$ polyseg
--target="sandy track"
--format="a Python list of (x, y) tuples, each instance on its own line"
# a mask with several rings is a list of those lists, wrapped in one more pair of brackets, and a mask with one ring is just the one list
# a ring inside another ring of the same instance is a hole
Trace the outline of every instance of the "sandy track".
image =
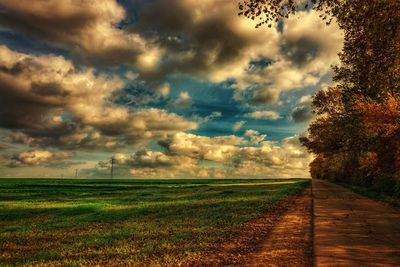
[(400, 214), (399, 210), (382, 203), (374, 201), (354, 193), (340, 186), (321, 180), (313, 180), (314, 210), (314, 249), (315, 257), (314, 261), (316, 266), (400, 266)]

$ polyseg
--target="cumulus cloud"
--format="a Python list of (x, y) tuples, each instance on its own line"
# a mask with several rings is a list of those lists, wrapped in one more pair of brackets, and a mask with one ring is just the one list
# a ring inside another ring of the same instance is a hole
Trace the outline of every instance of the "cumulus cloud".
[(33, 166), (38, 166), (40, 165), (49, 166), (62, 163), (65, 164), (65, 159), (71, 158), (74, 154), (70, 152), (51, 152), (46, 150), (32, 149), (32, 150), (21, 152), (12, 156), (11, 159), (12, 160), (9, 164), (10, 167)]
[(264, 141), (267, 136), (266, 134), (260, 134), (258, 131), (250, 129), (251, 130), (246, 130), (244, 135), (249, 138), (250, 138), (250, 144), (258, 144)]
[(218, 161), (224, 161), (231, 153), (234, 146), (238, 145), (244, 142), (243, 138), (235, 136), (226, 136), (212, 137), (200, 136), (191, 134), (183, 133), (178, 133), (158, 143), (167, 149), (170, 154), (177, 155), (183, 155), (203, 160)]
[[(155, 0), (143, 6), (141, 17), (138, 22), (133, 28), (135, 32), (150, 33), (169, 56), (163, 59), (158, 74), (163, 75), (172, 72), (190, 74), (215, 82), (221, 82), (231, 79), (235, 80), (236, 99), (247, 101), (257, 104), (264, 104), (277, 101), (281, 92), (308, 86), (314, 86), (326, 75), (330, 72), (330, 66), (339, 63), (337, 54), (341, 50), (343, 42), (342, 32), (334, 21), (329, 27), (321, 19), (317, 11), (304, 11), (283, 21), (283, 31), (279, 32), (277, 28), (270, 28), (262, 27), (255, 30), (253, 21), (235, 15), (237, 6), (229, 1), (220, 1), (206, 0), (201, 2), (193, 0)], [(171, 12), (164, 12), (167, 8)]]
[[(124, 157), (120, 164), (131, 167), (131, 174), (135, 176), (148, 177), (259, 177), (308, 177), (308, 165), (312, 158), (301, 145), (297, 136), (286, 138), (280, 143), (264, 141), (266, 135), (261, 135), (258, 131), (248, 130), (245, 136), (251, 140), (250, 142), (244, 138), (232, 136), (209, 137), (183, 133), (177, 133), (158, 143), (166, 150), (164, 152), (156, 151), (140, 150), (128, 157)], [(213, 162), (213, 166), (207, 165), (206, 162)]]
[(244, 121), (239, 121), (237, 122), (233, 125), (232, 130), (236, 132), (237, 131), (238, 131), (243, 127), (246, 122)]
[(230, 78), (234, 78), (245, 73), (250, 59), (261, 57), (272, 57), (279, 49), (278, 43), (279, 35), (274, 29), (263, 29), (262, 34), (254, 28), (253, 23), (245, 18), (237, 16), (237, 5), (226, 1), (205, 0), (200, 2), (193, 0), (157, 0), (145, 2), (141, 7), (141, 14), (137, 24), (132, 26), (132, 32), (139, 33), (147, 38), (156, 40), (158, 46), (164, 49), (166, 55), (157, 71), (153, 72), (151, 78), (158, 77), (172, 72), (177, 73), (187, 73), (216, 82), (223, 81)]
[(210, 115), (209, 115), (205, 117), (201, 117), (195, 116), (193, 117), (200, 123), (206, 123), (215, 119), (218, 118), (222, 117), (222, 113), (217, 111), (212, 112)]
[(117, 102), (124, 105), (128, 105), (134, 107), (144, 107), (150, 105), (156, 105), (162, 102), (169, 100), (169, 95), (172, 89), (168, 82), (151, 82), (149, 83), (140, 79), (134, 78), (136, 79), (126, 81), (126, 85), (124, 89), (116, 94), (117, 98), (118, 98)]
[(335, 22), (328, 27), (320, 18), (318, 12), (312, 11), (303, 11), (285, 20), (282, 34), (280, 35), (279, 50), (272, 62), (262, 67), (255, 67), (251, 68), (244, 74), (237, 78), (237, 85), (240, 90), (237, 97), (238, 99), (250, 89), (251, 92), (249, 101), (256, 104), (264, 104), (278, 101), (281, 92), (308, 86), (314, 86), (318, 84), (324, 76), (328, 75), (331, 71), (331, 65), (335, 65), (339, 63), (338, 54), (343, 46), (343, 34)]
[(338, 64), (339, 60), (337, 54), (341, 49), (343, 45), (343, 33), (335, 22), (328, 27), (323, 20), (319, 17), (319, 13), (315, 11), (309, 12), (301, 12), (296, 16), (292, 17), (285, 22), (283, 33), (284, 42), (281, 48), (283, 53), (294, 65), (302, 67), (309, 71), (325, 72), (330, 70), (331, 64)]
[(265, 141), (258, 147), (243, 147), (238, 149), (232, 161), (236, 176), (242, 177), (244, 176), (249, 177), (253, 176), (260, 177), (309, 177), (308, 168), (308, 164), (312, 161), (312, 156), (307, 153), (300, 143), (297, 136), (295, 136), (284, 139), (280, 145), (274, 142)]
[(280, 118), (280, 114), (278, 112), (272, 111), (256, 111), (254, 112), (245, 114), (244, 117), (248, 118), (257, 119), (275, 120), (279, 119)]
[[(195, 0), (159, 0), (135, 2), (131, 10), (140, 10), (140, 16), (134, 18), (135, 22), (130, 24), (125, 10), (116, 0), (94, 1), (80, 1), (76, 0), (60, 1), (56, 0), (46, 1), (0, 1), (0, 24), (3, 28), (24, 33), (68, 50), (84, 59), (83, 63), (117, 65), (126, 63), (134, 65), (142, 78), (148, 81), (162, 80), (170, 74), (187, 74), (214, 82), (221, 82), (232, 79), (235, 81), (235, 99), (261, 104), (277, 101), (281, 92), (307, 86), (316, 85), (330, 70), (330, 65), (338, 63), (337, 53), (341, 50), (343, 40), (341, 31), (334, 22), (328, 28), (315, 11), (300, 12), (284, 21), (283, 33), (276, 28), (254, 28), (254, 22), (246, 18), (237, 16), (237, 6), (234, 2), (224, 1), (204, 0), (200, 2)], [(268, 61), (265, 65), (256, 62)]]
[(293, 109), (291, 115), (292, 119), (297, 123), (308, 122), (312, 120), (315, 116), (312, 109), (312, 100), (311, 96), (304, 96), (302, 97), (301, 97), (297, 104)]
[(163, 97), (167, 97), (169, 94), (171, 90), (170, 86), (169, 84), (165, 82), (166, 83), (164, 83), (158, 87), (156, 91), (157, 91), (157, 94)]
[(68, 50), (77, 55), (87, 63), (96, 64), (117, 65), (125, 63), (136, 65), (143, 77), (151, 79), (173, 72), (190, 73), (215, 81), (222, 81), (245, 72), (250, 59), (262, 56), (271, 58), (279, 48), (276, 43), (280, 35), (273, 29), (264, 29), (265, 34), (259, 34), (252, 22), (242, 17), (237, 16), (236, 4), (223, 1), (204, 0), (200, 2), (193, 0), (158, 0), (140, 3), (140, 16), (138, 21), (122, 30), (119, 24), (123, 23), (127, 16), (126, 11), (116, 0), (92, 1), (83, 1), (73, 0), (63, 1), (53, 0), (47, 1), (41, 0), (33, 2), (26, 0), (14, 2), (0, 0), (0, 24), (3, 29), (19, 32)]
[[(0, 127), (12, 131), (8, 141), (43, 148), (15, 154), (13, 160), (15, 166), (34, 165), (35, 160), (42, 166), (62, 158), (42, 147), (58, 147), (71, 150), (88, 149), (119, 151), (134, 147), (144, 147), (147, 142), (160, 140), (163, 151), (141, 150), (132, 155), (121, 154), (115, 155), (118, 164), (129, 166), (131, 174), (146, 177), (281, 177), (308, 176), (307, 167), (310, 157), (299, 144), (296, 137), (286, 139), (279, 143), (266, 141), (266, 134), (247, 129), (243, 137), (230, 136), (208, 137), (186, 133), (199, 127), (199, 123), (222, 116), (216, 111), (206, 118), (191, 120), (159, 108), (145, 108), (145, 105), (161, 101), (169, 108), (188, 108), (196, 106), (188, 92), (182, 92), (176, 99), (170, 100), (171, 88), (166, 79), (177, 77), (188, 77), (216, 83), (228, 81), (234, 92), (234, 100), (257, 104), (264, 104), (279, 101), (281, 92), (318, 84), (330, 71), (330, 65), (338, 63), (337, 53), (342, 47), (342, 35), (336, 24), (326, 27), (315, 12), (301, 12), (283, 22), (283, 32), (275, 28), (255, 29), (253, 21), (237, 16), (237, 5), (228, 1), (202, 0), (164, 0), (138, 1), (139, 17), (131, 18), (117, 0), (92, 1), (68, 0), (7, 1), (0, 0), (0, 26), (2, 30), (17, 32), (65, 50), (72, 60), (53, 55), (31, 55), (17, 52), (0, 45)], [(309, 121), (310, 117), (309, 101), (304, 98), (291, 110), (294, 122)], [(280, 113), (266, 110), (245, 114), (245, 118), (276, 120), (280, 118)], [(121, 78), (106, 74), (93, 66), (117, 66), (128, 63), (129, 68), (122, 68)], [(125, 83), (149, 83), (153, 90), (132, 88), (131, 100), (122, 90), (127, 90)], [(238, 120), (233, 127), (233, 131), (239, 131), (246, 122)], [(147, 92), (134, 95), (141, 90)], [(124, 1), (127, 8), (131, 5)]]
[(213, 111), (215, 112), (212, 112), (210, 116), (208, 116), (209, 119), (213, 119), (217, 118), (222, 117), (222, 113), (217, 111)]
[[(128, 171), (129, 174), (137, 177), (156, 178), (161, 178), (188, 177), (187, 175), (194, 177), (201, 177), (195, 174), (200, 168), (198, 165), (197, 160), (183, 155), (174, 155), (162, 152), (143, 149), (140, 149), (131, 155), (123, 154), (117, 154), (112, 157), (115, 159), (115, 170), (119, 170)], [(97, 169), (103, 170), (110, 168), (110, 160), (98, 162)]]
[(180, 93), (177, 99), (168, 103), (168, 107), (174, 109), (190, 109), (188, 108), (192, 107), (192, 99), (188, 92), (185, 91)]
[(122, 79), (101, 74), (95, 74), (94, 69), (77, 69), (72, 62), (59, 56), (48, 55), (44, 56), (37, 56), (20, 53), (11, 50), (5, 46), (0, 46), (0, 97), (0, 127), (15, 130), (12, 140), (27, 144), (51, 145), (69, 148), (102, 148), (112, 150), (153, 138), (162, 137), (175, 132), (194, 129), (198, 126), (197, 122), (190, 121), (182, 117), (164, 110), (152, 108), (131, 110), (127, 107), (114, 104), (113, 95), (124, 87)]
[(20, 32), (51, 44), (71, 51), (87, 62), (98, 64), (117, 65), (124, 63), (135, 64), (144, 71), (149, 68), (156, 67), (162, 55), (162, 51), (136, 33), (130, 33), (119, 28), (118, 23), (122, 22), (126, 16), (124, 8), (115, 0), (89, 1), (69, 0), (65, 1), (51, 0), (42, 0), (34, 1), (26, 0), (14, 1), (0, 0), (0, 25), (3, 29)]

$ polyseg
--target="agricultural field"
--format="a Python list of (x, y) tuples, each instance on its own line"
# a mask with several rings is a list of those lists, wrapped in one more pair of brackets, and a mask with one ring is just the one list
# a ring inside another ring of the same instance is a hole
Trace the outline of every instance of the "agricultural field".
[(236, 233), (243, 223), (265, 212), (269, 205), (299, 191), (310, 182), (304, 179), (232, 180), (223, 179), (191, 180), (130, 180), (70, 179), (0, 179), (0, 265), (33, 265), (50, 266), (109, 265), (155, 266), (164, 265), (174, 266), (184, 264), (194, 258), (199, 257), (219, 240)]

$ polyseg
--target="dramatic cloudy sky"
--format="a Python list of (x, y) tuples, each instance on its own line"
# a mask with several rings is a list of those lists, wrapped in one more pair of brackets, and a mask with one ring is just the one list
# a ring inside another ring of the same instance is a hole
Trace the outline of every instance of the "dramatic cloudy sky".
[(328, 27), (320, 20), (318, 13), (306, 10), (269, 28), (254, 29), (255, 22), (237, 16), (237, 2), (229, 0), (21, 0), (16, 1), (0, 0), (0, 177), (73, 177), (77, 168), (81, 177), (107, 177), (109, 173), (109, 158), (116, 157), (116, 176), (164, 178), (183, 177), (308, 177), (308, 164), (312, 158), (297, 141), (313, 118), (310, 108), (311, 96), (331, 83), (331, 65), (337, 64), (342, 42), (341, 32), (335, 24)]

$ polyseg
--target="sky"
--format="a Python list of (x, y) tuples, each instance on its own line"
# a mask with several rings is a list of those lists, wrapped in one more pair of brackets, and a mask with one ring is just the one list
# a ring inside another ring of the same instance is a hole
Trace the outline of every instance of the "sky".
[(312, 94), (333, 84), (331, 66), (339, 63), (338, 55), (343, 45), (343, 34), (335, 23), (327, 27), (316, 11), (304, 10), (269, 27), (255, 28), (256, 22), (237, 15), (237, 2), (229, 0), (36, 0), (0, 1), (0, 177), (70, 177), (105, 178), (110, 176), (110, 159), (115, 158), (114, 176), (122, 178), (275, 178), (309, 177), (308, 165), (313, 158), (301, 145), (298, 139), (306, 134), (307, 125), (314, 119), (311, 109)]

